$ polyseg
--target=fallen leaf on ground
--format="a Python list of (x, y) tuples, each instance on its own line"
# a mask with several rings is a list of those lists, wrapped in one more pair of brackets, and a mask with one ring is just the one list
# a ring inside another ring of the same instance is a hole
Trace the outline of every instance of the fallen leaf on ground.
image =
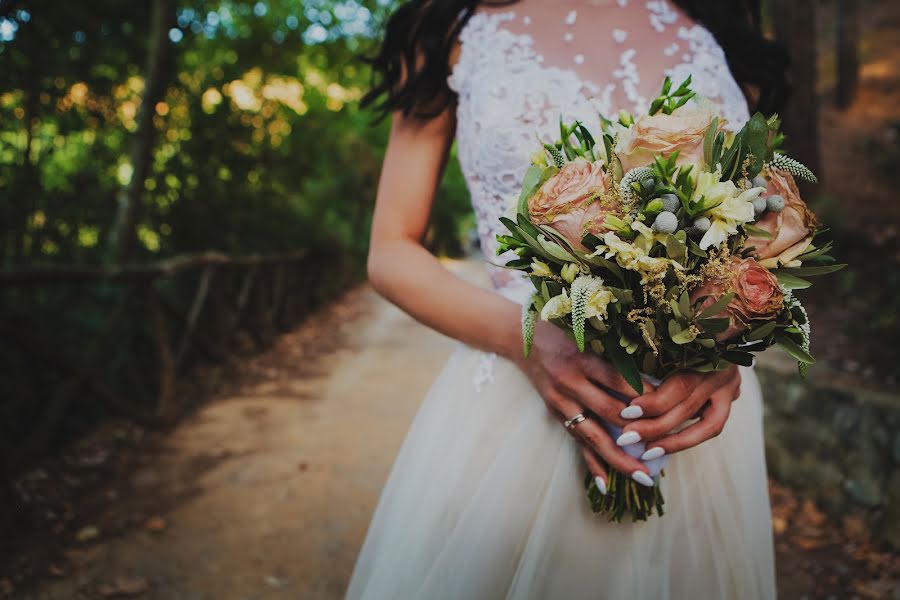
[(91, 525), (90, 526), (86, 526), (79, 530), (76, 534), (76, 540), (80, 542), (86, 542), (95, 539), (100, 536), (100, 531), (98, 527)]
[(97, 591), (103, 597), (108, 598), (140, 595), (147, 591), (149, 587), (147, 580), (141, 577), (121, 577), (116, 579), (111, 583), (100, 586)]
[(160, 533), (166, 530), (168, 526), (167, 522), (164, 518), (157, 516), (149, 518), (145, 523), (144, 526), (146, 530), (155, 533)]

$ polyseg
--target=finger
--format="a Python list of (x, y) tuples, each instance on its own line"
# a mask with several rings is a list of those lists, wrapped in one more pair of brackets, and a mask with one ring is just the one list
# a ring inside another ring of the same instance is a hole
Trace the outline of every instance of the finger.
[(621, 412), (627, 405), (597, 386), (592, 382), (583, 379), (582, 383), (572, 386), (570, 393), (580, 404), (587, 408), (604, 421), (623, 427), (630, 422), (621, 416)]
[(585, 413), (585, 408), (566, 394), (559, 392), (555, 392), (548, 395), (547, 400), (547, 404), (556, 415), (561, 422), (571, 419), (576, 415)]
[(669, 411), (695, 393), (699, 387), (703, 386), (704, 390), (703, 395), (708, 398), (711, 393), (716, 389), (726, 386), (734, 376), (735, 367), (724, 371), (708, 373), (686, 372), (677, 373), (665, 380), (655, 391), (636, 398), (631, 404), (640, 408), (643, 416), (659, 416)]
[(668, 434), (690, 419), (696, 417), (713, 393), (720, 389), (732, 389), (734, 384), (722, 379), (729, 374), (725, 372), (717, 377), (710, 375), (704, 376), (698, 386), (693, 389), (689, 396), (670, 410), (655, 418), (645, 418), (638, 421), (633, 421), (624, 428), (623, 434), (634, 430), (639, 436), (630, 435), (623, 440), (632, 443), (642, 440), (656, 440)]
[(637, 459), (628, 455), (616, 444), (598, 421), (594, 419), (588, 419), (577, 426), (574, 431), (579, 438), (592, 450), (599, 456), (603, 458), (611, 468), (635, 478), (635, 473), (642, 473), (645, 482), (652, 482), (646, 466)]
[[(619, 394), (630, 400), (638, 396), (637, 392), (611, 364), (598, 356), (586, 353), (582, 355), (581, 362), (581, 367), (585, 376), (590, 380), (601, 386), (607, 390)], [(646, 388), (649, 384), (645, 384), (645, 393)]]
[(710, 397), (710, 392), (700, 387), (686, 399), (667, 412), (657, 417), (643, 418), (629, 422), (625, 428), (617, 443), (628, 444), (635, 443), (639, 441), (650, 441), (659, 439), (665, 436), (693, 417), (700, 410)]
[(652, 457), (679, 452), (696, 446), (719, 435), (723, 429), (730, 413), (733, 396), (732, 389), (723, 389), (714, 393), (710, 398), (708, 406), (704, 411), (699, 421), (676, 433), (664, 437), (649, 445), (645, 455), (656, 448), (662, 448), (662, 454), (657, 450), (652, 453)]
[(608, 475), (605, 469), (592, 450), (586, 446), (582, 446), (582, 454), (589, 470), (594, 479), (595, 484), (601, 494), (606, 496), (607, 490)]
[(680, 372), (668, 377), (654, 390), (635, 398), (632, 402), (632, 406), (640, 407), (643, 415), (648, 416), (658, 416), (670, 410), (689, 396), (701, 382), (703, 375), (695, 372)]

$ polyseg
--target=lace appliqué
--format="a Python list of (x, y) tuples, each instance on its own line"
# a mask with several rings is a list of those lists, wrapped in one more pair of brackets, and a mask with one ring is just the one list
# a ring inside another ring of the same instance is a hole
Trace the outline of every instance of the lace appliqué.
[[(544, 56), (536, 51), (531, 35), (508, 30), (501, 25), (517, 17), (513, 11), (476, 13), (460, 33), (461, 50), (458, 60), (446, 82), (458, 95), (456, 132), (460, 162), (470, 190), (483, 252), (489, 262), (503, 264), (505, 257), (496, 257), (496, 235), (504, 231), (499, 219), (510, 208), (510, 198), (518, 198), (520, 182), (539, 139), (547, 142), (558, 136), (558, 119), (580, 120), (593, 131), (599, 128), (599, 115), (613, 116), (625, 97), (636, 113), (645, 112), (648, 102), (641, 92), (640, 55), (634, 48), (624, 48), (617, 64), (610, 64), (602, 86), (580, 77), (573, 68), (546, 64)], [(658, 51), (669, 57), (683, 51), (682, 62), (666, 71), (676, 82), (692, 74), (694, 90), (718, 104), (732, 129), (738, 129), (749, 117), (746, 102), (727, 65), (723, 51), (705, 27), (685, 26), (669, 33), (675, 39)], [(524, 299), (531, 290), (531, 284), (517, 272), (492, 267), (491, 276), (497, 291), (510, 298)], [(653, 29), (669, 29), (676, 12), (666, 0), (647, 0), (645, 6)], [(562, 14), (564, 33), (574, 26), (578, 16), (574, 11)], [(626, 30), (614, 27), (611, 34), (616, 44), (632, 38)], [(584, 63), (584, 54), (575, 54), (568, 65)], [(620, 1), (621, 10), (632, 3)]]
[(473, 386), (476, 392), (481, 392), (490, 384), (494, 382), (494, 369), (497, 358), (497, 354), (494, 353), (480, 352), (479, 361), (472, 379)]

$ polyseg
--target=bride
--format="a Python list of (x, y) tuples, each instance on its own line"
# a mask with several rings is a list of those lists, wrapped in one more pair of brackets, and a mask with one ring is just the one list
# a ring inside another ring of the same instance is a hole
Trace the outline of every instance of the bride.
[[(488, 261), (503, 263), (495, 254), (499, 220), (516, 196), (536, 138), (555, 140), (560, 116), (599, 129), (599, 114), (614, 116), (620, 107), (643, 113), (667, 74), (677, 82), (691, 74), (695, 91), (718, 104), (734, 130), (748, 119), (748, 97), (754, 108), (769, 113), (784, 97), (786, 59), (779, 47), (764, 39), (759, 30), (759, 0), (526, 0), (502, 3), (472, 0), (413, 0), (402, 5), (389, 21), (383, 46), (373, 64), (381, 79), (364, 101), (375, 102), (394, 117), (377, 196), (368, 266), (371, 282), (382, 295), (428, 326), (463, 342), (434, 384), (416, 416), (385, 487), (354, 570), (347, 597), (374, 599), (574, 599), (775, 598), (773, 549), (763, 444), (761, 393), (752, 367), (711, 374), (678, 373), (625, 406), (611, 391), (635, 397), (620, 375), (599, 357), (579, 353), (574, 342), (552, 325), (539, 323), (530, 357), (523, 358), (519, 303), (530, 295), (530, 284), (510, 272), (492, 268), (493, 291), (474, 287), (445, 270), (422, 245), (434, 193), (455, 138), (476, 213), (482, 246)], [(668, 454), (665, 485), (667, 515), (644, 522), (613, 524), (591, 512), (583, 486), (586, 468), (604, 491), (608, 464), (643, 485), (653, 485), (646, 462)], [(598, 418), (626, 429), (618, 439), (609, 437)], [(592, 416), (569, 429), (562, 423), (581, 413)], [(633, 443), (646, 444), (644, 453), (624, 451)], [(698, 422), (677, 432), (676, 427), (696, 415)]]

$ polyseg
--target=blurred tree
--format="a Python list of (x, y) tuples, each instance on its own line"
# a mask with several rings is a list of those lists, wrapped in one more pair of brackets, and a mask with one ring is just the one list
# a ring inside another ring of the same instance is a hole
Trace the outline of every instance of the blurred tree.
[(805, 164), (822, 178), (828, 174), (822, 172), (819, 153), (817, 75), (817, 58), (815, 29), (817, 5), (816, 0), (775, 0), (772, 8), (776, 37), (788, 48), (791, 59), (790, 76), (792, 87), (792, 94), (783, 116), (784, 128), (787, 138), (786, 144), (792, 155)]
[(856, 0), (837, 0), (836, 5), (837, 33), (837, 76), (836, 105), (840, 108), (846, 108), (854, 101), (858, 87), (859, 73), (859, 36), (860, 2)]
[(175, 0), (154, 0), (150, 20), (149, 45), (144, 73), (145, 82), (137, 113), (136, 128), (130, 151), (131, 176), (119, 196), (118, 210), (110, 232), (110, 260), (120, 264), (128, 258), (135, 241), (135, 226), (145, 184), (151, 165), (156, 135), (153, 119), (158, 101), (162, 98), (169, 80), (170, 63), (173, 47), (169, 40), (169, 32), (175, 24)]

